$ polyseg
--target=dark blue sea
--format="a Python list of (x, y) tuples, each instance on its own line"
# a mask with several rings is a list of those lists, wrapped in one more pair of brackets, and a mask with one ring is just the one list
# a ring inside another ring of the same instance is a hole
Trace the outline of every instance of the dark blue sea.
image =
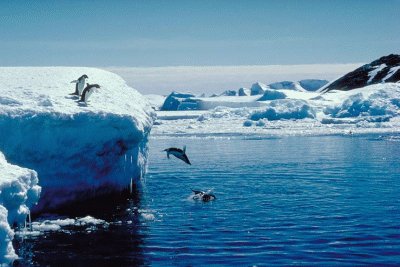
[[(268, 138), (264, 137), (176, 138), (154, 138), (150, 140), (150, 155), (147, 175), (134, 191), (134, 196), (120, 204), (105, 208), (103, 216), (110, 224), (106, 227), (99, 226), (91, 228), (68, 227), (60, 231), (46, 232), (37, 236), (15, 237), (14, 245), (20, 258), (13, 266), (262, 266), (355, 266), (400, 265), (400, 140), (398, 136), (384, 135), (366, 135), (362, 136), (329, 136)], [(187, 145), (187, 154), (193, 165), (188, 165), (173, 157), (168, 160), (162, 149), (173, 146), (181, 147)], [(217, 199), (209, 202), (193, 201), (191, 189), (212, 190)], [(93, 217), (102, 218), (102, 212), (96, 211)]]

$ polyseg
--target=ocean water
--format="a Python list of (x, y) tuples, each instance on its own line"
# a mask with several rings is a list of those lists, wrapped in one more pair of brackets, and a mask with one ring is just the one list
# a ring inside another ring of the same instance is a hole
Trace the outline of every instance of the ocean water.
[[(59, 231), (42, 232), (38, 235), (16, 236), (14, 244), (21, 258), (14, 266), (195, 266), (202, 266), (341, 265), (400, 265), (400, 140), (398, 136), (365, 135), (361, 136), (330, 136), (263, 138), (228, 137), (212, 138), (151, 138), (148, 172), (130, 199), (117, 206), (113, 205), (96, 211), (92, 216), (105, 219), (109, 224), (87, 227), (68, 226)], [(193, 165), (188, 165), (172, 156), (169, 160), (163, 149), (172, 146), (181, 147), (187, 145), (187, 154)], [(192, 200), (191, 189), (211, 190), (218, 199), (208, 202)]]

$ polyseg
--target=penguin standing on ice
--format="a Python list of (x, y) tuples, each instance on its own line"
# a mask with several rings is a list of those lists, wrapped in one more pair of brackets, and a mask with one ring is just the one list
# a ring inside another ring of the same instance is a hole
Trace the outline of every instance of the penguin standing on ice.
[(178, 148), (173, 148), (175, 147), (168, 148), (164, 150), (165, 152), (166, 150), (168, 159), (170, 158), (169, 155), (171, 154), (179, 159), (180, 159), (186, 163), (190, 165), (192, 165), (191, 164), (186, 154), (186, 145), (185, 147), (184, 145), (183, 150)]
[(87, 103), (88, 100), (91, 94), (101, 87), (97, 84), (91, 84), (87, 83), (87, 85), (83, 91), (80, 100), (77, 102), (83, 102)]
[(85, 74), (70, 83), (74, 83), (76, 84), (75, 88), (75, 92), (70, 94), (71, 95), (75, 95), (79, 96), (82, 95), (86, 81), (87, 78), (88, 80), (88, 76)]

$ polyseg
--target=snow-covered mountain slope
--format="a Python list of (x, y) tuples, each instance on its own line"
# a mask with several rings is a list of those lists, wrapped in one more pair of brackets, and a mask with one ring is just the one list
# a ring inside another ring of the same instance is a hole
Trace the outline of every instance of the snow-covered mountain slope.
[(327, 92), (333, 90), (341, 90), (345, 91), (354, 89), (364, 87), (368, 85), (381, 83), (396, 82), (400, 80), (400, 55), (391, 54), (387, 56), (382, 57), (368, 64), (366, 64), (347, 74), (337, 79), (326, 85), (319, 90), (321, 92)]
[(24, 168), (8, 163), (6, 159), (2, 153), (0, 153), (0, 265), (7, 264), (9, 263), (17, 257), (12, 246), (12, 240), (15, 232), (11, 229), (10, 225), (23, 223), (30, 211), (30, 208), (38, 201), (41, 189), (38, 185), (38, 177), (36, 171)]
[[(152, 125), (154, 114), (148, 101), (135, 90), (126, 85), (125, 81), (115, 74), (98, 69), (90, 68), (58, 67), (20, 67), (15, 68), (0, 68), (0, 149), (10, 162), (35, 170), (39, 175), (43, 193), (35, 210), (48, 210), (66, 202), (110, 192), (128, 187), (131, 178), (138, 179), (144, 171), (147, 154), (147, 138)], [(99, 84), (101, 88), (91, 96), (87, 105), (77, 102), (78, 98), (70, 95), (75, 89), (75, 84), (69, 83), (85, 73), (89, 78), (86, 82)]]

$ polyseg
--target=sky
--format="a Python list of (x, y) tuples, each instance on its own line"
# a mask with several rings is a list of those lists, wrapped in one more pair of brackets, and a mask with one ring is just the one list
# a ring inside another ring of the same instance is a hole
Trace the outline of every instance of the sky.
[(99, 0), (17, 1), (5, 0), (0, 2), (0, 66), (80, 66), (103, 67), (144, 68), (180, 66), (245, 66), (327, 64), (338, 64), (368, 62), (387, 54), (400, 52), (400, 0), (371, 1), (367, 0), (306, 0), (300, 1), (280, 0), (221, 0), (183, 1), (177, 0), (161, 1), (149, 0), (113, 1)]

